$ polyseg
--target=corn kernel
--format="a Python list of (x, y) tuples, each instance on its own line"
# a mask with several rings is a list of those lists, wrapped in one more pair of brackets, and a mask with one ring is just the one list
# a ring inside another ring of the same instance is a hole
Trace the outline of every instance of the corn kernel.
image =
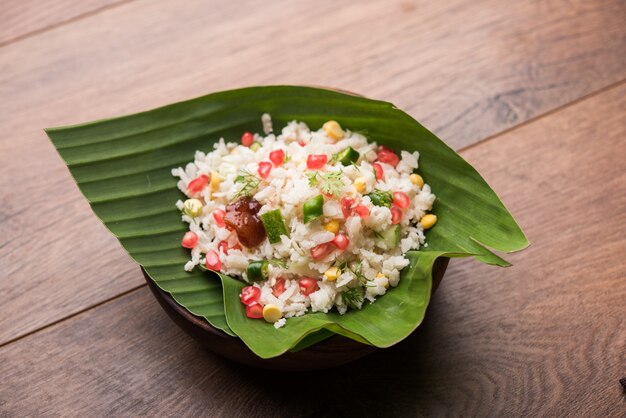
[(424, 229), (429, 229), (434, 226), (437, 221), (437, 216), (433, 214), (426, 214), (421, 218), (420, 223)]
[(210, 183), (211, 191), (217, 191), (222, 181), (222, 178), (218, 172), (212, 172), (211, 174), (211, 178)]
[(183, 205), (183, 212), (189, 216), (193, 217), (197, 217), (201, 215), (203, 210), (203, 206), (200, 200), (196, 199), (187, 199)]
[(334, 219), (324, 224), (323, 226), (326, 231), (331, 232), (334, 234), (336, 234), (339, 232), (340, 224), (338, 220)]
[(364, 193), (366, 190), (366, 182), (364, 178), (362, 177), (360, 177), (354, 180), (354, 186), (358, 193)]
[(337, 267), (330, 267), (324, 274), (325, 278), (326, 276), (327, 281), (335, 281), (341, 274), (341, 270)]
[(264, 320), (268, 322), (273, 323), (277, 322), (278, 320), (282, 318), (282, 313), (281, 311), (276, 305), (272, 304), (268, 304), (263, 307), (263, 316)]
[(331, 120), (326, 122), (323, 126), (323, 128), (326, 134), (332, 139), (336, 141), (342, 139), (344, 136), (344, 132), (339, 124), (335, 121)]
[(261, 144), (258, 142), (256, 141), (252, 143), (249, 148), (254, 152), (258, 151), (261, 147)]
[(418, 174), (417, 174), (414, 173), (409, 176), (410, 180), (413, 184), (418, 186), (418, 187), (422, 188), (424, 184), (424, 181), (422, 177)]

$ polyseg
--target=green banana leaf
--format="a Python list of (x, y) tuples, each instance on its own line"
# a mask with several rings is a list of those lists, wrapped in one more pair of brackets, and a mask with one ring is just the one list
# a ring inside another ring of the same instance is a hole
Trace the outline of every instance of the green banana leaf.
[[(291, 349), (301, 349), (334, 333), (380, 347), (388, 347), (408, 336), (422, 321), (430, 299), (433, 264), (438, 257), (474, 256), (478, 261), (499, 266), (509, 266), (507, 262), (491, 250), (510, 252), (524, 249), (529, 244), (520, 228), (494, 192), (475, 170), (453, 150), (408, 115), (389, 103), (317, 88), (289, 86), (247, 88), (217, 93), (132, 115), (74, 126), (46, 129), (47, 133), (94, 211), (134, 260), (141, 264), (157, 285), (193, 314), (204, 317), (213, 326), (241, 339), (257, 355), (264, 358), (275, 357)], [(278, 330), (263, 321), (247, 319), (238, 297), (243, 283), (227, 276), (203, 271), (185, 272), (182, 267), (189, 257), (188, 251), (180, 247), (180, 239), (187, 230), (174, 203), (182, 197), (169, 170), (192, 161), (195, 150), (211, 151), (213, 143), (221, 137), (228, 141), (237, 141), (243, 131), (261, 132), (261, 114), (271, 113), (275, 129), (279, 129), (291, 120), (303, 121), (316, 130), (328, 119), (334, 119), (347, 129), (364, 132), (369, 139), (396, 149), (420, 152), (420, 172), (437, 196), (433, 211), (438, 217), (438, 224), (427, 232), (428, 247), (407, 253), (411, 263), (402, 273), (400, 284), (374, 303), (344, 315), (316, 313), (289, 319), (286, 326)]]

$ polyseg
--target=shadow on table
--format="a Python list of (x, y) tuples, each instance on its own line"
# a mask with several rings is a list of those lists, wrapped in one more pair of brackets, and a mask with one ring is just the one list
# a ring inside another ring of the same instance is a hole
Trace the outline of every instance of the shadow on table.
[(446, 411), (445, 399), (437, 399), (437, 393), (441, 393), (443, 387), (454, 383), (454, 368), (446, 360), (440, 349), (448, 345), (449, 336), (437, 321), (439, 311), (446, 308), (445, 303), (440, 303), (436, 295), (424, 321), (417, 331), (396, 346), (375, 352), (367, 357), (349, 364), (332, 369), (309, 372), (283, 372), (263, 371), (224, 360), (233, 371), (248, 382), (258, 382), (255, 387), (260, 393), (256, 397), (270, 399), (283, 405), (290, 404), (304, 415), (327, 416), (381, 416), (427, 414), (431, 415), (439, 410)]

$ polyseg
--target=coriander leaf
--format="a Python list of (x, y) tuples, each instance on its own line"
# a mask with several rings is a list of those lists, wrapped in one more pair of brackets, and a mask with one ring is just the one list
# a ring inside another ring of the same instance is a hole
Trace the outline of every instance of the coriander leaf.
[(392, 193), (388, 191), (383, 191), (378, 189), (374, 189), (371, 193), (364, 195), (370, 197), (373, 204), (377, 206), (390, 207), (392, 203), (393, 199)]

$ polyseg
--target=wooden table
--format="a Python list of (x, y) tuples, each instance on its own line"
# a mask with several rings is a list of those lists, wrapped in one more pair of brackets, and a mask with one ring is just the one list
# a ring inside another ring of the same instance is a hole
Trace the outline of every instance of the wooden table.
[[(24, 0), (0, 5), (0, 296), (0, 416), (393, 416), (546, 416), (617, 417), (626, 415), (626, 399), (618, 381), (626, 373), (626, 4), (620, 0), (577, 1), (557, 0), (504, 2), (499, 0), (399, 1), (270, 1), (58, 0)], [(347, 367), (305, 375), (286, 375), (245, 368), (212, 355), (181, 332), (160, 309), (143, 282), (140, 271), (92, 213), (41, 129), (137, 111), (219, 90), (259, 84), (302, 84), (331, 86), (394, 102), (426, 125), (477, 167), (517, 218), (533, 244), (527, 251), (509, 256), (514, 268), (491, 268), (471, 260), (454, 260), (419, 331), (406, 341)]]

